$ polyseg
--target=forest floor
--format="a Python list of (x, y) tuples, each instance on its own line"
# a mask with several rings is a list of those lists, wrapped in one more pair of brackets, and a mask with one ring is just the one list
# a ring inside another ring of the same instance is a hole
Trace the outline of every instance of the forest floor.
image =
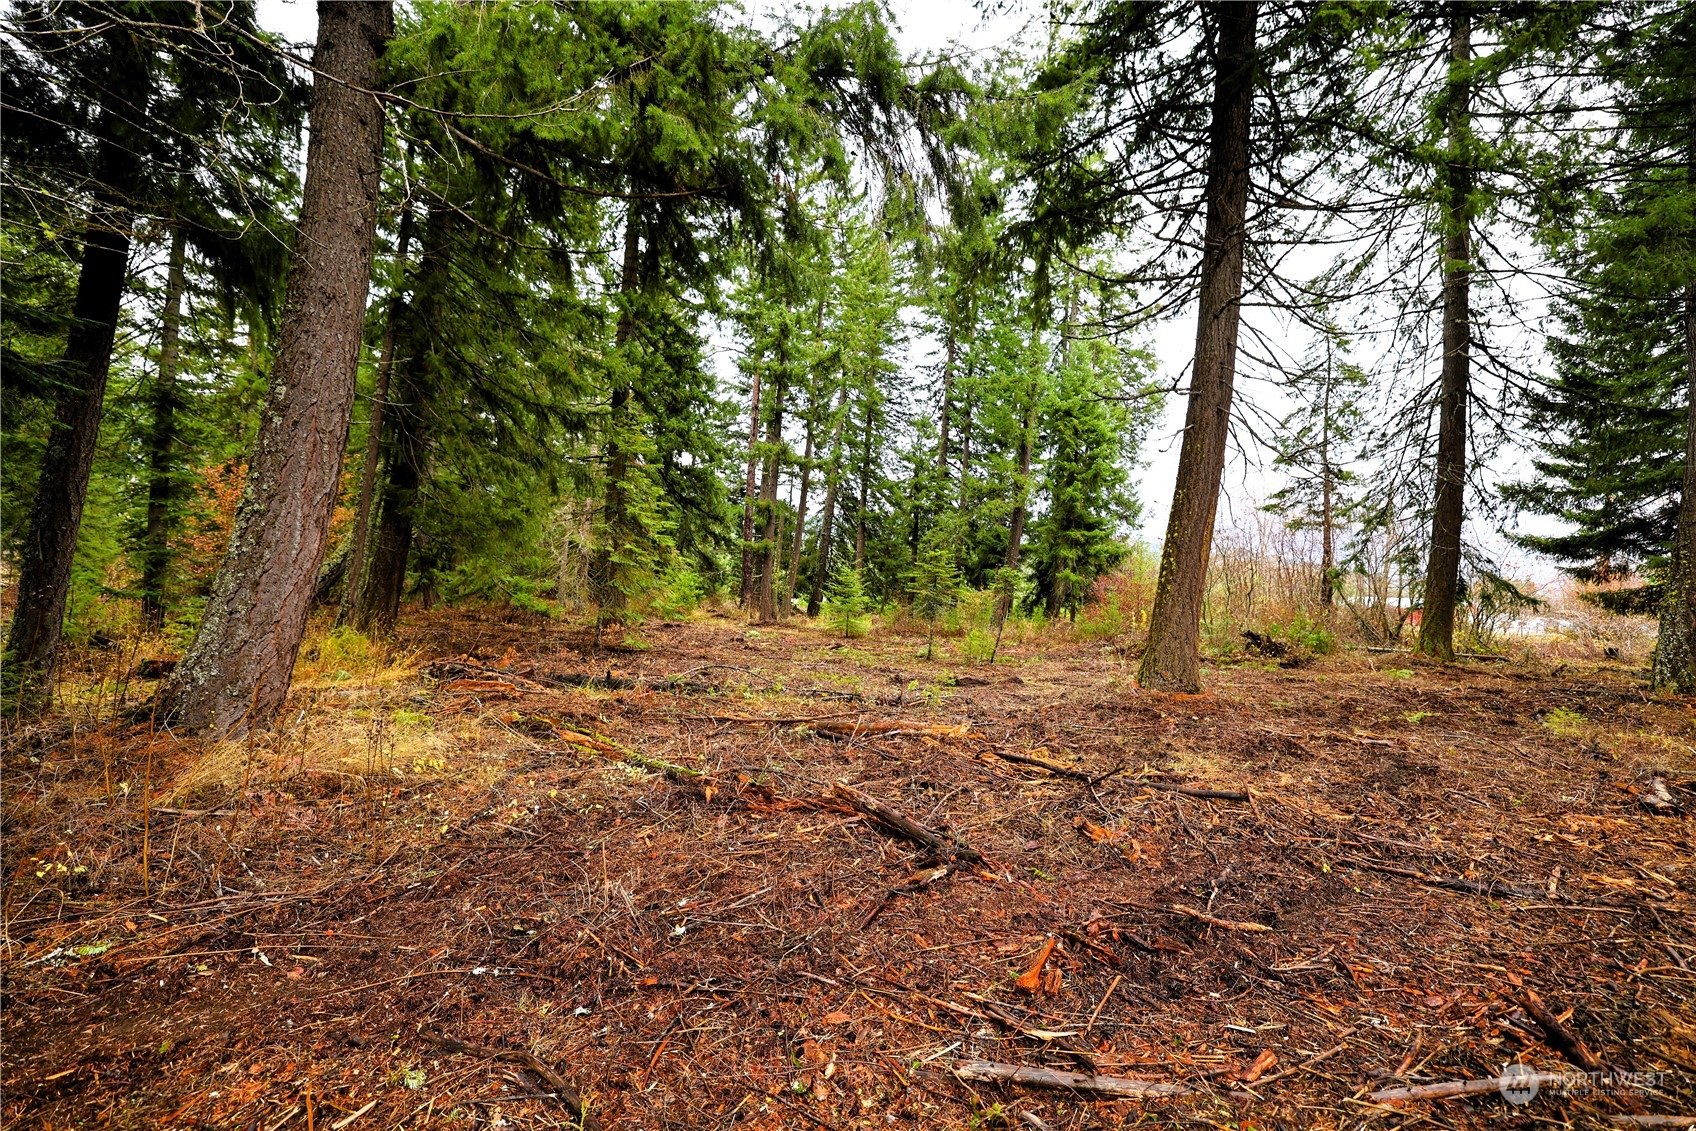
[[(1426, 664), (1407, 656), (1350, 652), (1287, 670), (1256, 662), (1208, 668), (1202, 696), (1139, 692), (1125, 657), (1101, 645), (1030, 638), (992, 667), (923, 657), (923, 638), (884, 631), (848, 642), (808, 625), (753, 629), (725, 616), (648, 626), (638, 640), (595, 654), (582, 628), (486, 610), (415, 615), (392, 658), (322, 634), (303, 658), (283, 724), (255, 740), (207, 748), (151, 725), (133, 654), (88, 653), (68, 712), (6, 734), (4, 1126), (364, 1131), (368, 1127), (574, 1127), (567, 1082), (603, 1128), (1103, 1128), (1134, 1122), (1206, 1127), (1604, 1127), (1696, 1112), (1696, 724), (1691, 701), (1652, 697), (1622, 665)], [(1382, 1089), (1495, 1077), (1510, 1062), (1571, 1074), (1588, 1054), (1620, 1076), (1544, 1082), (1531, 1103), (1509, 1104), (1492, 1083), (1460, 1098), (1394, 1101)], [(1168, 1085), (1177, 1094), (1119, 1098), (989, 1080), (985, 1061)], [(926, 849), (852, 806), (838, 780), (954, 839)], [(1660, 777), (1676, 810), (1657, 815), (1643, 801)], [(1222, 791), (1246, 800), (1195, 796), (1159, 786)]]

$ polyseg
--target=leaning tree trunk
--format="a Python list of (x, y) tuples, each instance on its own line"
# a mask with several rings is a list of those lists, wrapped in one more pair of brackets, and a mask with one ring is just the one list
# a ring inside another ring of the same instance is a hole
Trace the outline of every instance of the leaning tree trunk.
[(1206, 197), (1207, 207), (1194, 368), (1178, 471), (1145, 650), (1139, 670), (1140, 684), (1156, 690), (1192, 692), (1200, 689), (1199, 625), (1203, 607), (1207, 566), (1228, 437), (1239, 328), (1249, 170), (1250, 124), (1254, 85), (1257, 3), (1216, 4), (1218, 23), (1218, 57), (1211, 122)]
[(1467, 201), (1471, 179), (1462, 150), (1468, 129), (1469, 87), (1463, 72), (1471, 57), (1470, 16), (1462, 9), (1452, 16), (1448, 119), (1450, 155), (1444, 169), (1447, 203), (1443, 298), (1443, 348), (1434, 508), (1418, 646), (1419, 651), (1446, 662), (1454, 659), (1454, 632), (1459, 583), (1466, 469), (1466, 435), (1470, 372), (1470, 215)]
[[(109, 136), (99, 146), (102, 190), (85, 239), (70, 330), (61, 365), (64, 380), (20, 551), (16, 607), (4, 650), (5, 686), (19, 708), (34, 709), (44, 705), (51, 692), (73, 562), (95, 451), (127, 269), (132, 218), (126, 196), (135, 178), (132, 156)], [(102, 133), (121, 128), (110, 114), (101, 115)]]
[(179, 396), (177, 382), (180, 354), (180, 333), (185, 274), (186, 233), (179, 222), (172, 231), (156, 381), (153, 392), (149, 449), (148, 499), (141, 557), (142, 612), (146, 626), (155, 632), (162, 627), (166, 610), (164, 587), (170, 563), (171, 509), (175, 494), (174, 453), (177, 438), (176, 418)]
[(373, 261), (383, 142), (383, 109), (370, 91), (378, 83), (378, 59), (393, 28), (392, 2), (320, 3), (311, 134), (301, 212), (272, 379), (230, 544), (219, 569), (199, 632), (165, 692), (166, 713), (190, 729), (218, 736), (268, 723), (283, 704), (304, 630), (337, 496), (349, 431), (368, 286)]
[(413, 223), (413, 212), (409, 202), (402, 210), (396, 252), (396, 275), (388, 301), (384, 332), (368, 424), (359, 495), (351, 544), (351, 556), (343, 589), (344, 596), (337, 623), (366, 620), (362, 606), (369, 525), (385, 408), (389, 395), (392, 374), (397, 325), (403, 313), (406, 265)]

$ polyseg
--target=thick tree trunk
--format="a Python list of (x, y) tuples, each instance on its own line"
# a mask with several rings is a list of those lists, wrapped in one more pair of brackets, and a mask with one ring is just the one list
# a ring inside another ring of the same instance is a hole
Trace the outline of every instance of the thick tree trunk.
[[(759, 622), (765, 624), (773, 623), (777, 618), (775, 600), (777, 582), (779, 547), (778, 477), (781, 469), (782, 422), (785, 385), (781, 378), (774, 383), (767, 425), (760, 494), (760, 505), (764, 513), (762, 536), (762, 561), (758, 586)], [(784, 360), (780, 353), (779, 374), (783, 374)]]
[[(1652, 671), (1654, 685), (1685, 694), (1696, 694), (1696, 285), (1685, 291), (1685, 340), (1688, 396), (1685, 459), (1671, 571), (1670, 591), (1662, 609)], [(1691, 179), (1696, 183), (1696, 170)]]
[(828, 583), (838, 489), (841, 475), (840, 443), (845, 420), (847, 389), (845, 385), (840, 391), (830, 445), (830, 465), (826, 473), (826, 496), (821, 511), (813, 578), (807, 605), (807, 616), (816, 617), (820, 614), (825, 589)]
[(390, 392), (397, 324), (403, 313), (406, 265), (413, 224), (413, 212), (409, 202), (402, 210), (397, 244), (395, 281), (387, 305), (386, 322), (370, 412), (350, 559), (347, 569), (342, 607), (338, 615), (338, 623), (366, 621), (362, 607), (370, 512), (373, 500), (385, 408)]
[(148, 503), (140, 557), (143, 620), (147, 628), (157, 632), (163, 625), (166, 609), (164, 590), (171, 557), (170, 546), (175, 480), (176, 414), (179, 398), (177, 379), (180, 357), (180, 335), (183, 293), (185, 288), (186, 233), (179, 223), (172, 229), (156, 382), (153, 391), (149, 449)]
[(950, 454), (950, 431), (953, 402), (953, 391), (957, 344), (953, 318), (949, 318), (946, 331), (945, 356), (940, 404), (938, 455), (938, 470), (941, 481), (945, 484), (949, 478), (948, 469)]
[(20, 554), (16, 607), (4, 648), (4, 683), (8, 702), (28, 711), (44, 705), (51, 692), (75, 552), (95, 452), (117, 323), (126, 279), (132, 217), (126, 197), (135, 180), (134, 157), (108, 135), (124, 127), (114, 114), (102, 113), (97, 127), (103, 135), (97, 151), (102, 187), (84, 242), (73, 313), (61, 368), (65, 387), (60, 393)]
[(1471, 179), (1461, 150), (1468, 130), (1469, 88), (1462, 74), (1471, 57), (1470, 16), (1462, 7), (1452, 14), (1448, 119), (1450, 155), (1444, 171), (1447, 203), (1443, 299), (1443, 350), (1434, 508), (1418, 646), (1419, 651), (1446, 662), (1454, 659), (1454, 633), (1459, 581), (1467, 456), (1466, 439), (1470, 370), (1470, 217), (1467, 202)]
[(305, 626), (337, 496), (348, 435), (374, 246), (383, 143), (383, 110), (369, 91), (378, 83), (378, 60), (394, 27), (391, 2), (320, 3), (311, 132), (301, 213), (271, 385), (248, 471), (247, 485), (199, 632), (165, 692), (165, 713), (190, 729), (219, 736), (268, 723), (283, 703)]
[(1195, 359), (1179, 465), (1146, 646), (1139, 671), (1141, 685), (1157, 690), (1195, 692), (1200, 686), (1199, 630), (1214, 521), (1228, 437), (1239, 328), (1249, 170), (1250, 124), (1254, 85), (1257, 3), (1217, 4), (1218, 45), (1206, 192), (1207, 213), (1202, 264)]

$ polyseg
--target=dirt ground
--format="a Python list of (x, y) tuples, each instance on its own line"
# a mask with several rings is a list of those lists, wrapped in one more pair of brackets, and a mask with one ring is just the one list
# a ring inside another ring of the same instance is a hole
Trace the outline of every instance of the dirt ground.
[[(603, 1128), (1103, 1128), (1135, 1124), (1228, 1127), (1610, 1127), (1629, 1117), (1696, 1115), (1696, 719), (1691, 702), (1652, 697), (1626, 667), (1471, 663), (1443, 669), (1400, 654), (1351, 652), (1287, 670), (1256, 662), (1210, 669), (1199, 697), (1138, 691), (1127, 658), (1108, 647), (1033, 636), (989, 668), (886, 630), (847, 642), (807, 625), (752, 629), (728, 617), (660, 625), (600, 654), (577, 627), (487, 611), (422, 614), (405, 626), (396, 663), (318, 649), (277, 732), (209, 750), (152, 725), (134, 654), (83, 657), (86, 693), (62, 715), (5, 734), (4, 1124), (9, 1127), (324, 1129), (576, 1126), (567, 1083)], [(1391, 1100), (1382, 1090), (1497, 1076), (1508, 1063), (1573, 1074), (1588, 1055), (1609, 1075), (1548, 1082), (1530, 1103), (1509, 1104), (1494, 1086), (1455, 1099)], [(982, 1078), (981, 1061), (1169, 1085), (1170, 1095), (1118, 1098)], [(851, 805), (839, 780), (945, 837), (927, 848)], [(1677, 809), (1656, 814), (1643, 801), (1658, 776)]]

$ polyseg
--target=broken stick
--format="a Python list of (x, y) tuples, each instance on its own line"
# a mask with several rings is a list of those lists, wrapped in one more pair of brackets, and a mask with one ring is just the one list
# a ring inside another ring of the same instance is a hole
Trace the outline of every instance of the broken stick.
[(1138, 779), (1134, 784), (1154, 790), (1174, 793), (1180, 795), (1194, 798), (1224, 800), (1243, 802), (1251, 800), (1249, 794), (1245, 792), (1180, 786), (1169, 783)]
[(837, 781), (827, 791), (826, 796), (841, 800), (895, 834), (930, 848), (945, 859), (963, 860), (970, 863), (983, 864), (986, 858), (975, 848), (922, 825), (902, 812), (875, 799), (842, 781)]
[(1522, 1075), (1472, 1080), (1459, 1080), (1407, 1087), (1386, 1088), (1370, 1093), (1367, 1098), (1375, 1103), (1441, 1099), (1499, 1091), (1509, 1088), (1522, 1090), (1529, 1089), (1534, 1083), (1539, 1088), (1564, 1082), (1566, 1078), (1562, 1074), (1526, 1072)]
[(520, 1064), (536, 1074), (564, 1104), (581, 1131), (596, 1131), (598, 1124), (584, 1107), (580, 1094), (564, 1077), (529, 1050), (496, 1048), (472, 1045), (441, 1034), (421, 1032), (421, 1036), (428, 1042), (449, 1052)]
[(1115, 1098), (1141, 1098), (1189, 1094), (1193, 1090), (1184, 1084), (1079, 1073), (980, 1060), (964, 1062), (955, 1066), (952, 1071), (959, 1079), (982, 1083), (1009, 1083), (1033, 1087), (1057, 1089)]
[(1218, 928), (1251, 932), (1268, 932), (1274, 929), (1262, 923), (1225, 920), (1183, 905), (1174, 905), (1169, 909), (1174, 913)]
[(1550, 1009), (1534, 991), (1525, 988), (1521, 996), (1521, 1004), (1543, 1030), (1549, 1041), (1567, 1060), (1588, 1072), (1605, 1072), (1605, 1067), (1598, 1057), (1570, 1030), (1562, 1023), (1554, 1011)]

